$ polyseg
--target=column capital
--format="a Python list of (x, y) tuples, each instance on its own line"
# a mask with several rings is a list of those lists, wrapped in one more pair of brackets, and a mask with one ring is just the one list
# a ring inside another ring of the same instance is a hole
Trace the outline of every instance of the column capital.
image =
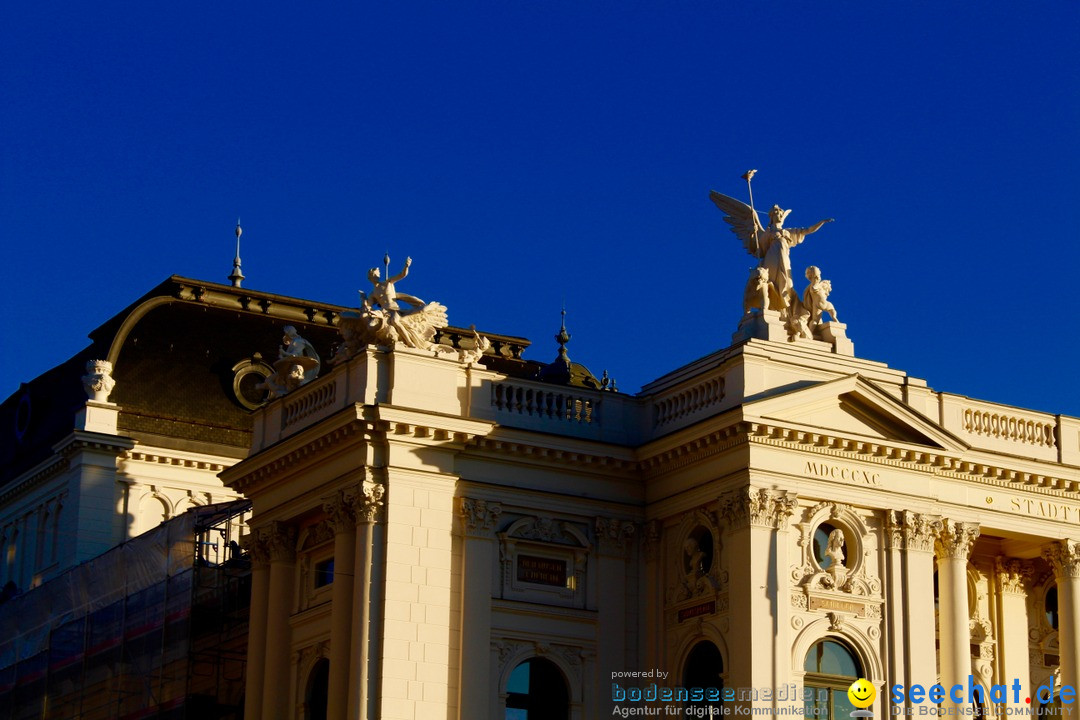
[(336, 534), (352, 531), (355, 527), (356, 519), (353, 508), (352, 498), (348, 495), (346, 491), (340, 490), (323, 499), (322, 507), (327, 516), (327, 522)]
[(662, 525), (659, 521), (654, 519), (646, 522), (643, 526), (642, 541), (646, 560), (651, 562), (658, 559), (662, 532)]
[(265, 544), (269, 562), (294, 562), (296, 552), (296, 528), (281, 522), (275, 521), (259, 529), (260, 539)]
[(465, 535), (476, 537), (492, 537), (495, 527), (502, 512), (501, 504), (480, 499), (461, 497), (459, 500), (458, 513), (462, 520)]
[(935, 550), (939, 558), (967, 559), (980, 533), (978, 523), (959, 522), (943, 519), (940, 532), (936, 535)]
[(372, 483), (366, 485), (362, 484), (353, 490), (346, 491), (343, 495), (343, 501), (351, 506), (351, 510), (356, 524), (369, 524), (375, 522), (380, 507), (382, 507), (385, 494), (385, 486), (379, 483)]
[(935, 541), (943, 526), (941, 518), (935, 515), (917, 513), (910, 511), (897, 511), (889, 510), (886, 519), (888, 541), (892, 548), (923, 552), (934, 552)]
[(636, 525), (631, 521), (612, 518), (596, 517), (594, 523), (595, 531), (600, 552), (604, 554), (624, 555), (629, 548), (636, 533)]
[(240, 546), (249, 554), (253, 567), (267, 565), (270, 559), (268, 547), (265, 540), (257, 530), (253, 530), (240, 538)]
[(1025, 561), (1015, 558), (1010, 558), (999, 555), (995, 560), (995, 568), (1001, 592), (1007, 594), (1026, 595), (1026, 588), (1034, 577), (1034, 569), (1030, 562)]
[(1080, 542), (1070, 539), (1053, 542), (1043, 548), (1042, 556), (1054, 569), (1055, 577), (1059, 580), (1066, 578), (1080, 578)]
[(746, 487), (723, 494), (720, 499), (720, 514), (732, 529), (737, 529), (753, 526), (777, 529), (785, 525), (797, 507), (797, 495), (792, 492), (750, 487)]

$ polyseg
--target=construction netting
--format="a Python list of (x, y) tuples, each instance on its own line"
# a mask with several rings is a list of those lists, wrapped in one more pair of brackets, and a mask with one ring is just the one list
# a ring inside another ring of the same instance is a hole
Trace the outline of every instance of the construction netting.
[(251, 504), (242, 500), (197, 508), (175, 518), (0, 605), (0, 720), (28, 720), (32, 718), (241, 718), (251, 566), (237, 544), (241, 521)]

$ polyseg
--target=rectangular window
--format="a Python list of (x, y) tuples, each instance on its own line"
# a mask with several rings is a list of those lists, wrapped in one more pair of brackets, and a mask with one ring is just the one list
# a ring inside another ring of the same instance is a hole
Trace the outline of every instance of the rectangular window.
[(314, 588), (320, 588), (332, 584), (334, 579), (334, 557), (329, 559), (316, 563), (314, 569)]

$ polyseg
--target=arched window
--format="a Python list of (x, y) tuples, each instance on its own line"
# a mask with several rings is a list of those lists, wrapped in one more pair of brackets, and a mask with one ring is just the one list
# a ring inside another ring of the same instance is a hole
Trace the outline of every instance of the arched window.
[(847, 693), (849, 686), (858, 678), (864, 677), (862, 668), (854, 652), (838, 640), (825, 638), (812, 646), (806, 656), (804, 663), (805, 676), (804, 680), (805, 694), (804, 699), (805, 717), (821, 720), (847, 720), (856, 708), (850, 704)]
[(329, 668), (329, 659), (323, 658), (317, 661), (310, 672), (305, 695), (305, 720), (326, 720), (327, 715)]
[(1046, 618), (1049, 625), (1056, 630), (1058, 629), (1058, 592), (1056, 584), (1046, 590), (1044, 602), (1044, 609)]
[[(723, 686), (722, 674), (724, 670), (722, 656), (716, 645), (708, 641), (701, 641), (692, 648), (687, 658), (683, 674), (683, 687), (688, 689), (699, 688), (705, 689), (716, 688), (722, 690)], [(705, 701), (688, 703), (689, 707), (698, 708), (712, 708), (716, 709), (715, 716), (720, 716), (722, 703), (718, 701)], [(709, 717), (700, 711), (687, 714), (693, 717)]]
[(512, 672), (507, 684), (507, 696), (505, 720), (567, 720), (569, 716), (569, 689), (561, 671), (554, 663), (542, 658), (531, 658), (518, 665)]

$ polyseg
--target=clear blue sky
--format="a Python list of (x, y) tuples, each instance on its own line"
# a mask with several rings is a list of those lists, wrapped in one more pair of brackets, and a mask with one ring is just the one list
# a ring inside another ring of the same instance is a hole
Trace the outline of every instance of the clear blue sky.
[(1080, 5), (1074, 0), (1018, 2), (511, 2), (339, 3), (5, 3), (0, 14), (0, 238), (6, 259), (0, 297), (8, 330), (9, 365), (0, 396), (84, 347), (86, 333), (171, 273), (224, 282), (232, 263), (233, 223), (243, 219), (246, 287), (351, 305), (387, 249), (395, 267), (409, 254), (416, 262), (402, 290), (447, 304), (453, 324), (530, 337), (533, 359), (554, 359), (560, 304), (566, 299), (571, 358), (614, 375), (626, 392), (728, 343), (738, 321), (747, 269), (754, 264), (707, 198), (710, 188), (745, 199), (744, 170), (756, 167), (755, 204), (791, 206), (790, 226), (837, 218), (792, 253), (796, 270), (815, 263), (834, 284), (833, 299), (859, 354), (927, 379), (934, 389), (1080, 416), (1080, 332), (1074, 279), (1080, 251)]

